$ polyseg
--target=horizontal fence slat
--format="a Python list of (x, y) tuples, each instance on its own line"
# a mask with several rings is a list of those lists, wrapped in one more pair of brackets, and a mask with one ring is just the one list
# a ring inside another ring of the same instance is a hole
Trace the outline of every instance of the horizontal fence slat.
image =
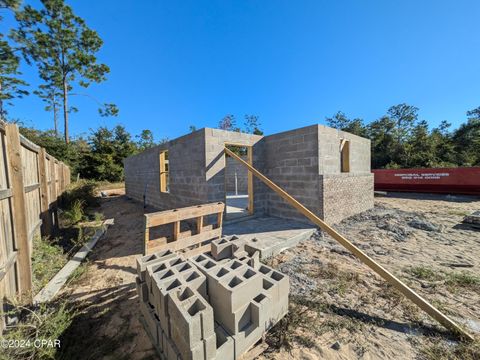
[(39, 189), (40, 185), (38, 182), (37, 184), (33, 184), (31, 185), (25, 186), (25, 193), (28, 193), (35, 190)]
[(26, 138), (24, 136), (20, 135), (20, 142), (22, 146), (36, 153), (37, 153), (40, 151), (40, 147), (32, 142)]
[(32, 241), (35, 233), (38, 229), (41, 226), (42, 222), (40, 219), (39, 221), (37, 221), (29, 233), (28, 237), (29, 241)]
[(12, 196), (12, 192), (11, 189), (3, 189), (5, 190), (0, 190), (0, 200), (2, 200), (8, 198)]
[(17, 252), (15, 251), (11, 253), (5, 263), (0, 266), (0, 280), (1, 282), (10, 269), (15, 263), (17, 259)]

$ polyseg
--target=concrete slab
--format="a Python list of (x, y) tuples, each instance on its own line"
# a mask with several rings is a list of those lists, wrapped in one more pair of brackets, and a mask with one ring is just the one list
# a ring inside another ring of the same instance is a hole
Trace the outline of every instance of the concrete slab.
[(263, 216), (259, 217), (249, 218), (244, 221), (238, 221), (231, 223), (226, 222), (223, 227), (223, 235), (236, 235), (245, 240), (248, 247), (254, 250), (258, 250), (262, 259), (274, 256), (289, 248), (296, 246), (298, 243), (309, 238), (316, 230), (314, 226), (295, 221), (289, 221), (284, 219), (273, 217)]

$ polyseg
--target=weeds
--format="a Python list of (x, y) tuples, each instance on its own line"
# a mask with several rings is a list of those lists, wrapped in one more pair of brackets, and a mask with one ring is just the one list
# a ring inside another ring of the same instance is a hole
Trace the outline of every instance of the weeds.
[[(68, 329), (77, 313), (63, 301), (50, 303), (45, 303), (35, 308), (29, 308), (18, 306), (14, 306), (12, 313), (19, 313), (19, 324), (10, 327), (3, 333), (3, 340), (8, 340), (34, 344), (34, 340), (60, 340), (63, 333)], [(32, 345), (23, 347), (7, 347), (2, 349), (2, 353), (0, 359), (13, 360), (39, 359), (39, 360), (56, 358), (58, 348), (53, 346), (43, 346), (37, 347)]]
[(467, 272), (454, 272), (446, 273), (434, 270), (426, 267), (419, 266), (407, 269), (406, 272), (420, 280), (433, 281), (443, 281), (447, 288), (447, 290), (453, 293), (457, 291), (459, 287), (461, 288), (477, 292), (480, 292), (480, 277), (474, 275)]
[(96, 193), (97, 183), (93, 181), (85, 180), (80, 180), (69, 185), (65, 192), (61, 195), (61, 204), (63, 208), (67, 209), (71, 208), (73, 204), (76, 200), (80, 200), (84, 201), (84, 205), (88, 207), (95, 207), (99, 206), (98, 198), (96, 197)]
[(38, 236), (34, 238), (33, 242), (32, 261), (32, 274), (33, 290), (35, 294), (42, 289), (48, 282), (67, 262), (67, 256), (64, 252), (62, 247), (57, 244), (57, 240), (51, 240), (47, 238), (42, 238)]
[(447, 274), (445, 282), (447, 286), (447, 289), (451, 292), (455, 292), (457, 289), (459, 287), (470, 290), (476, 292), (480, 292), (480, 277), (470, 274), (466, 272), (459, 272), (455, 273), (451, 273)]
[(70, 275), (67, 281), (67, 284), (71, 286), (77, 284), (84, 278), (88, 271), (88, 262), (85, 262), (79, 265)]
[(337, 294), (341, 296), (344, 296), (349, 288), (358, 283), (360, 278), (358, 273), (354, 272), (341, 270), (335, 263), (329, 263), (324, 266), (322, 266), (314, 270), (309, 272), (309, 276), (319, 279), (329, 280), (327, 288), (328, 293), (332, 295)]
[(265, 339), (271, 351), (277, 350), (283, 347), (291, 351), (295, 338), (296, 340), (295, 330), (299, 328), (306, 327), (309, 320), (308, 314), (307, 313), (308, 309), (298, 304), (291, 302), (290, 305), (288, 314), (277, 323), (267, 334)]
[(439, 272), (427, 267), (419, 266), (415, 266), (417, 267), (411, 267), (405, 271), (414, 277), (421, 280), (434, 281), (442, 280), (442, 276)]
[(445, 342), (438, 338), (434, 338), (432, 343), (423, 346), (419, 349), (420, 355), (420, 359), (425, 360), (476, 360), (480, 359), (480, 342), (477, 340), (467, 343), (464, 342), (455, 344)]

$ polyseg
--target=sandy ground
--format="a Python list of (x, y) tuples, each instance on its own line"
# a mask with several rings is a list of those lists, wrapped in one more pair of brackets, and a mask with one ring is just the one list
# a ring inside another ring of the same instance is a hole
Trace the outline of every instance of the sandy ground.
[[(272, 265), (287, 273), (291, 278), (292, 289), (290, 322), (285, 322), (286, 336), (281, 327), (267, 339), (273, 346), (280, 338), (290, 349), (272, 347), (261, 358), (288, 359), (411, 359), (421, 357), (425, 349), (439, 345), (454, 346), (455, 341), (443, 330), (331, 239), (320, 234), (271, 260)], [(480, 301), (477, 289), (467, 286), (454, 286), (445, 281), (446, 275), (463, 271), (480, 276), (480, 233), (460, 224), (464, 214), (480, 209), (480, 199), (457, 197), (403, 195), (399, 197), (376, 198), (374, 209), (337, 225), (338, 229), (368, 254), (406, 282), (422, 295), (455, 319), (480, 333)], [(78, 304), (79, 314), (65, 334), (63, 357), (71, 359), (142, 359), (155, 358), (155, 352), (138, 319), (140, 314), (135, 293), (135, 257), (142, 253), (143, 206), (121, 196), (112, 196), (102, 200), (102, 210), (106, 218), (113, 218), (115, 223), (99, 242), (90, 256), (85, 275), (64, 290), (64, 295)], [(433, 269), (434, 279), (420, 279), (409, 271), (413, 267)]]

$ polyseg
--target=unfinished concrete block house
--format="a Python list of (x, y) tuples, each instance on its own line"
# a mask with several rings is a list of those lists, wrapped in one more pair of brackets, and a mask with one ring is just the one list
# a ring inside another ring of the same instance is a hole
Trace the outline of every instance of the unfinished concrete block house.
[(239, 215), (266, 215), (303, 221), (308, 221), (281, 198), (253, 176), (233, 158), (225, 158), (224, 146), (235, 146), (248, 162), (316, 214), (329, 223), (336, 223), (345, 218), (373, 207), (373, 175), (370, 170), (370, 140), (355, 135), (320, 125), (314, 125), (293, 130), (265, 136), (205, 128), (170, 141), (125, 159), (126, 195), (157, 209), (168, 209), (218, 201), (227, 202), (226, 219)]

